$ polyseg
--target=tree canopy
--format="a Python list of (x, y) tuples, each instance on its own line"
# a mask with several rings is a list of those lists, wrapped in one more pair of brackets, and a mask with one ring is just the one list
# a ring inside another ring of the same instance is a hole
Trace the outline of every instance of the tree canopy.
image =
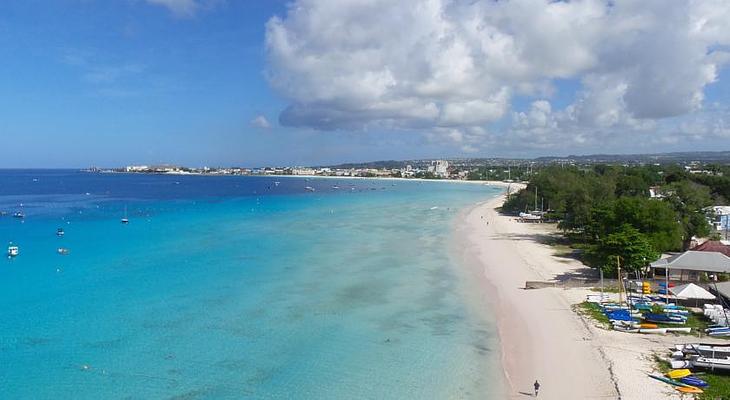
[(601, 239), (587, 251), (587, 255), (591, 263), (603, 269), (604, 273), (611, 275), (616, 275), (618, 264), (627, 272), (638, 270), (659, 257), (660, 253), (656, 251), (645, 235), (641, 234), (637, 229), (628, 224), (623, 224), (614, 232)]
[[(609, 256), (617, 255), (634, 268), (641, 259), (642, 266), (656, 259), (661, 252), (685, 250), (693, 236), (706, 237), (710, 232), (705, 208), (730, 197), (730, 177), (690, 174), (678, 166), (632, 166), (597, 165), (583, 168), (553, 165), (534, 171), (526, 188), (510, 196), (502, 208), (510, 213), (535, 209), (536, 191), (538, 208), (544, 203), (547, 217), (559, 221), (558, 227), (567, 235), (584, 244), (586, 250), (586, 260), (591, 266), (608, 268), (607, 272), (612, 271), (607, 262)], [(651, 187), (662, 196), (649, 198)], [(619, 247), (624, 247), (623, 252), (619, 252)]]

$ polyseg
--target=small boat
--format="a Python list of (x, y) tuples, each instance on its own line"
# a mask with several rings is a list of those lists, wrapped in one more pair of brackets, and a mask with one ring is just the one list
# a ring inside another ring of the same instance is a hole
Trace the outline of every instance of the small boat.
[(676, 369), (667, 373), (666, 376), (671, 379), (678, 379), (686, 377), (690, 375), (691, 375), (691, 371), (688, 369)]
[(650, 374), (647, 375), (652, 378), (663, 382), (672, 385), (680, 387), (690, 387), (690, 385), (685, 384), (681, 382), (668, 378), (666, 378), (660, 375)]
[(275, 186), (279, 186), (280, 182), (278, 181), (276, 181), (274, 182)]
[(65, 234), (65, 232), (63, 228), (58, 228), (56, 232), (56, 235), (59, 237), (63, 237)]
[(667, 328), (663, 328), (669, 333), (689, 333), (691, 332), (691, 328), (689, 327), (675, 327), (673, 328), (669, 327)]
[[(670, 306), (662, 305), (662, 312), (666, 314), (675, 314), (688, 315), (689, 311), (688, 310)], [(653, 309), (654, 305), (646, 303), (637, 303), (633, 304), (633, 308), (643, 311), (649, 311), (649, 312)]]
[(714, 358), (703, 357), (699, 357), (693, 361), (692, 360), (692, 365), (696, 367), (700, 367), (713, 370), (713, 369), (730, 370), (730, 359), (726, 358), (722, 359)]
[(646, 321), (651, 322), (657, 323), (672, 324), (685, 324), (687, 319), (687, 318), (680, 315), (676, 315), (672, 314), (673, 315), (650, 313), (645, 313), (644, 316)]
[(665, 334), (668, 332), (668, 328), (663, 328), (647, 329), (641, 328), (637, 331), (639, 331), (639, 333), (653, 334)]
[(675, 348), (684, 354), (695, 354), (707, 357), (714, 358), (726, 358), (730, 357), (730, 346), (726, 345), (698, 344), (685, 344), (675, 346)]
[(605, 312), (605, 313), (609, 320), (616, 321), (633, 321), (633, 317), (632, 316), (628, 310), (617, 309), (615, 310), (609, 311)]
[(679, 378), (680, 382), (693, 386), (698, 387), (705, 387), (709, 386), (708, 383), (703, 380), (696, 377), (688, 376), (687, 377)]
[(70, 250), (66, 248), (62, 248), (62, 247), (57, 249), (57, 253), (61, 255), (68, 255), (70, 252)]
[(681, 369), (682, 368), (693, 368), (693, 364), (692, 361), (686, 360), (671, 360), (670, 362), (671, 368)]
[(689, 386), (685, 387), (680, 387), (674, 388), (677, 390), (682, 393), (687, 393), (700, 394), (705, 392), (701, 389), (693, 386)]
[(608, 294), (599, 295), (601, 294), (589, 294), (585, 297), (587, 302), (596, 303), (601, 303), (606, 302), (610, 299)]
[(638, 328), (634, 328), (630, 326), (619, 324), (615, 324), (612, 329), (619, 331), (629, 333), (639, 333), (639, 329)]
[(334, 186), (333, 184), (332, 189), (339, 189), (339, 186), (335, 185)]
[(709, 332), (713, 332), (730, 330), (730, 327), (724, 326), (712, 326), (714, 327), (709, 327), (704, 331)]
[(127, 206), (125, 206), (124, 216), (121, 220), (121, 223), (124, 224), (128, 224), (129, 222), (129, 220), (127, 214)]
[(19, 248), (18, 246), (11, 243), (10, 243), (8, 247), (7, 252), (8, 258), (12, 258), (15, 257), (19, 255)]
[(14, 218), (18, 218), (21, 219), (25, 217), (25, 214), (21, 211), (16, 211), (13, 215)]
[(314, 188), (310, 186), (306, 186), (305, 189), (306, 191), (315, 192), (315, 188)]

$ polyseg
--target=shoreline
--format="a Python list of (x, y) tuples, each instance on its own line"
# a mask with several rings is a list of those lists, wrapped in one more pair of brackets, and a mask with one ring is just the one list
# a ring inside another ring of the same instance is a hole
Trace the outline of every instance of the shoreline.
[(96, 172), (103, 174), (117, 174), (140, 175), (173, 176), (200, 176), (223, 177), (240, 177), (263, 178), (281, 178), (290, 179), (294, 178), (317, 179), (332, 179), (355, 180), (372, 180), (395, 181), (405, 181), (424, 182), (474, 184), (482, 184), (488, 186), (494, 186), (507, 188), (513, 185), (518, 189), (525, 185), (520, 182), (509, 182), (490, 180), (473, 180), (451, 179), (436, 179), (414, 178), (390, 177), (332, 176), (312, 175), (278, 175), (274, 174), (264, 175), (242, 175), (220, 174), (190, 173), (156, 173), (122, 172), (111, 171), (107, 172)]
[(533, 383), (536, 379), (541, 383), (540, 398), (555, 399), (588, 398), (620, 398), (602, 354), (590, 344), (591, 331), (572, 310), (570, 302), (555, 289), (523, 290), (525, 280), (549, 280), (548, 273), (535, 265), (536, 260), (530, 260), (527, 253), (533, 245), (524, 234), (513, 231), (514, 225), (522, 226), (509, 217), (498, 214), (495, 209), (503, 204), (504, 196), (500, 195), (463, 211), (459, 216), (456, 227), (457, 242), (461, 243), (461, 257), (469, 275), (475, 278), (475, 284), (480, 292), (478, 300), (496, 320), (499, 344), (499, 358), (504, 372), (502, 390), (506, 398), (523, 398), (533, 394)]
[(519, 223), (514, 217), (499, 214), (496, 209), (502, 205), (505, 195), (498, 195), (464, 209), (456, 217), (453, 230), (456, 254), (464, 271), (462, 276), (469, 278), (468, 299), (477, 312), (496, 321), (499, 355), (503, 372), (502, 398), (521, 399), (532, 396), (535, 378), (541, 383), (539, 399), (620, 399), (624, 400), (681, 399), (680, 395), (669, 386), (649, 378), (646, 374), (657, 372), (654, 354), (664, 354), (675, 344), (689, 341), (691, 337), (670, 335), (639, 335), (607, 330), (589, 318), (575, 312), (571, 306), (584, 301), (587, 294), (596, 294), (587, 288), (564, 288), (524, 289), (526, 280), (553, 281), (585, 272), (588, 268), (576, 259), (558, 255), (544, 239), (557, 233), (555, 225)]

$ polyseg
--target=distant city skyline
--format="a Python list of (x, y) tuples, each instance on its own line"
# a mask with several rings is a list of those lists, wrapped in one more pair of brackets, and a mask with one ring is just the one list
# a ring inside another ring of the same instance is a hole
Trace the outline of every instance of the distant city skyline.
[(605, 153), (617, 154), (730, 149), (730, 85), (727, 65), (730, 59), (730, 1), (595, 1), (556, 2), (544, 0), (481, 1), (427, 0), (410, 2), (313, 0), (245, 2), (218, 0), (136, 0), (113, 2), (62, 0), (35, 2), (12, 0), (0, 3), (0, 135), (4, 150), (0, 168), (114, 166), (167, 163), (194, 166), (330, 165), (349, 162), (470, 157), (524, 158)]

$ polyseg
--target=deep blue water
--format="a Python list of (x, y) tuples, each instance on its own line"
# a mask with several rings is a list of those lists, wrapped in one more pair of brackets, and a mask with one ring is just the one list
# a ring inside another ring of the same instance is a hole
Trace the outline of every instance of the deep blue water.
[[(465, 301), (463, 280), (449, 250), (451, 224), (458, 210), (496, 193), (485, 186), (434, 182), (247, 177), (92, 174), (69, 171), (4, 171), (0, 171), (0, 211), (24, 211), (26, 218), (0, 217), (0, 243), (12, 242), (20, 246), (20, 256), (0, 262), (0, 398), (62, 399), (399, 399), (492, 398), (485, 393), (497, 376), (494, 325)], [(68, 256), (56, 253), (59, 246), (70, 249)], [(127, 208), (130, 224), (119, 223)], [(60, 226), (67, 232), (61, 239), (54, 234)]]

